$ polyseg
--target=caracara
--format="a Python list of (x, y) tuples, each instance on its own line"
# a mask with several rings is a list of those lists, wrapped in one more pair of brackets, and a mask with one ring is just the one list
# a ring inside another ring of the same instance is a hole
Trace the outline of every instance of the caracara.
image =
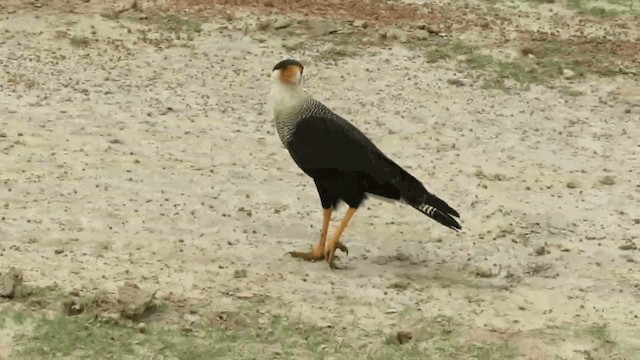
[[(336, 267), (334, 261), (336, 248), (348, 254), (347, 248), (341, 241), (341, 236), (352, 217), (368, 194), (402, 202), (411, 206), (441, 224), (456, 231), (462, 228), (453, 217), (460, 217), (458, 212), (441, 199), (427, 191), (423, 184), (389, 158), (368, 138), (352, 124), (306, 93), (302, 87), (303, 66), (299, 61), (288, 59), (276, 64), (272, 72), (272, 100), (275, 123), (280, 139), (299, 168), (314, 180), (324, 212), (322, 228), (319, 243), (309, 252), (290, 252), (291, 256), (311, 261), (326, 260), (332, 269)], [(327, 242), (327, 232), (332, 212), (342, 200), (349, 208), (335, 233)]]

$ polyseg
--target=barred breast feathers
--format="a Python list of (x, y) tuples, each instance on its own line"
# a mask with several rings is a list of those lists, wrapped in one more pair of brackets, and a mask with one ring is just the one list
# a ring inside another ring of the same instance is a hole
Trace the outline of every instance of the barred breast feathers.
[(273, 110), (273, 114), (277, 131), (281, 141), (285, 146), (291, 136), (297, 122), (312, 110), (314, 101), (305, 91), (298, 87), (294, 87), (283, 84), (275, 84), (272, 86), (271, 95), (271, 106)]

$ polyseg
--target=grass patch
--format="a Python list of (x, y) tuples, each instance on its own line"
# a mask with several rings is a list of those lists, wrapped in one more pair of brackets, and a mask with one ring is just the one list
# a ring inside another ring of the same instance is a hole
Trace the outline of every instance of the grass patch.
[[(143, 333), (136, 324), (122, 321), (115, 317), (89, 313), (77, 316), (32, 314), (17, 311), (3, 318), (19, 318), (21, 323), (31, 322), (30, 330), (20, 333), (14, 337), (14, 351), (12, 355), (14, 359), (40, 359), (61, 358), (71, 356), (78, 359), (109, 359), (162, 357), (184, 359), (241, 358), (255, 358), (279, 356), (286, 358), (307, 358), (319, 350), (324, 350), (334, 353), (343, 353), (350, 349), (340, 342), (333, 339), (323, 329), (279, 316), (270, 316), (263, 322), (258, 323), (256, 313), (245, 314), (241, 312), (236, 312), (213, 316), (210, 322), (204, 320), (188, 327), (168, 326), (149, 326)], [(6, 319), (1, 326), (8, 325)]]
[[(551, 4), (555, 2), (555, 0), (521, 0), (529, 3), (530, 3), (534, 5), (549, 4)], [(499, 2), (504, 2), (504, 0), (482, 0), (485, 2), (494, 5), (501, 3)]]
[(475, 53), (475, 49), (471, 46), (459, 41), (451, 41), (442, 44), (438, 46), (429, 47), (426, 54), (427, 61), (430, 63), (435, 63), (440, 61), (447, 60), (460, 56), (467, 56)]
[(426, 55), (427, 61), (433, 63), (448, 60), (457, 60), (465, 69), (480, 72), (482, 81), (482, 87), (486, 89), (507, 89), (507, 81), (511, 81), (524, 89), (532, 84), (547, 84), (563, 75), (564, 71), (570, 71), (574, 77), (580, 77), (584, 75), (585, 71), (578, 62), (566, 61), (558, 57), (553, 48), (554, 44), (548, 44), (538, 52), (540, 57), (536, 56), (532, 58), (524, 56), (514, 61), (504, 61), (483, 53), (476, 47), (457, 41), (451, 41), (427, 48)]
[(173, 32), (177, 34), (182, 32), (187, 33), (198, 33), (202, 31), (202, 23), (198, 21), (193, 19), (183, 18), (176, 15), (169, 15), (162, 20), (159, 25), (162, 30)]
[(607, 342), (612, 343), (616, 342), (612, 340), (607, 324), (602, 324), (593, 324), (582, 327), (576, 326), (571, 326), (566, 330), (570, 331), (573, 336), (585, 338), (590, 338), (602, 342)]
[[(262, 309), (263, 303), (241, 302), (236, 310), (223, 312), (209, 310), (208, 306), (181, 306), (173, 308), (171, 303), (164, 303), (165, 310), (154, 317), (145, 319), (145, 325), (118, 317), (109, 294), (98, 293), (94, 295), (81, 297), (76, 294), (65, 294), (56, 287), (34, 289), (25, 297), (3, 305), (0, 309), (0, 332), (12, 336), (12, 360), (35, 360), (57, 358), (90, 359), (122, 359), (175, 358), (183, 360), (276, 358), (283, 359), (319, 359), (329, 356), (341, 359), (451, 359), (506, 360), (516, 359), (521, 355), (517, 346), (498, 333), (469, 328), (469, 324), (446, 314), (424, 319), (419, 309), (408, 307), (394, 314), (398, 327), (381, 329), (373, 332), (360, 329), (356, 322), (346, 327), (322, 327), (285, 315), (267, 312)], [(559, 344), (576, 339), (590, 339), (595, 346), (584, 353), (597, 355), (616, 354), (618, 348), (605, 323), (582, 326), (571, 324), (529, 332), (523, 335), (545, 340), (550, 350)], [(70, 298), (76, 305), (80, 304), (86, 310), (71, 317), (64, 309)], [(482, 341), (472, 341), (470, 335), (481, 331)], [(629, 349), (633, 353), (638, 349)]]
[[(578, 14), (597, 17), (612, 17), (626, 15), (636, 15), (640, 13), (634, 7), (634, 0), (604, 0), (600, 1), (588, 0), (566, 0), (564, 6), (568, 9), (576, 11)], [(520, 0), (534, 5), (551, 4), (558, 2), (555, 0)], [(482, 0), (486, 3), (493, 5), (507, 2), (504, 0)], [(605, 2), (611, 5), (611, 7), (599, 6)]]
[[(0, 312), (0, 331), (10, 329), (13, 334), (12, 359), (21, 360), (33, 360), (58, 358), (93, 359), (157, 358), (177, 358), (183, 360), (198, 360), (222, 358), (245, 359), (251, 358), (310, 359), (323, 357), (381, 359), (397, 358), (442, 359), (483, 359), (504, 360), (517, 358), (517, 350), (506, 342), (493, 342), (466, 344), (459, 343), (458, 325), (450, 317), (442, 316), (431, 319), (421, 319), (411, 342), (403, 344), (397, 341), (395, 334), (384, 336), (387, 331), (374, 334), (358, 330), (357, 326), (348, 329), (350, 336), (345, 336), (344, 331), (338, 328), (324, 328), (280, 315), (271, 315), (258, 311), (253, 304), (240, 307), (237, 311), (208, 314), (204, 312), (199, 314), (199, 320), (188, 325), (180, 324), (180, 319), (170, 325), (162, 325), (151, 322), (142, 332), (138, 324), (122, 320), (116, 317), (89, 312), (75, 316), (28, 311), (12, 307), (6, 308)], [(406, 317), (409, 313), (398, 316)]]
[(578, 352), (582, 352), (588, 358), (601, 358), (622, 359), (640, 352), (640, 348), (637, 343), (619, 343), (611, 334), (607, 323), (582, 324), (568, 323), (556, 326), (551, 326), (542, 329), (531, 331), (527, 336), (545, 339), (545, 343), (551, 346), (567, 343), (583, 344), (576, 348), (583, 348)]
[(617, 7), (605, 7), (598, 5), (594, 5), (593, 0), (567, 0), (566, 7), (579, 13), (579, 14), (597, 17), (612, 17), (624, 15), (636, 15), (640, 14), (638, 10), (633, 8), (633, 0), (607, 0), (610, 4)]
[(412, 359), (457, 359), (500, 360), (517, 359), (519, 354), (517, 347), (501, 340), (471, 343), (461, 343), (460, 340), (464, 337), (461, 329), (465, 329), (467, 325), (457, 322), (452, 316), (440, 315), (430, 319), (419, 318), (411, 309), (398, 313), (400, 323), (405, 322), (414, 322), (411, 343), (401, 344), (396, 334), (387, 334), (384, 342), (386, 346), (375, 351), (371, 359), (407, 358)]
[[(315, 328), (300, 329), (277, 317), (271, 319), (267, 329), (262, 331), (258, 328), (243, 327), (228, 331), (216, 326), (199, 326), (195, 328), (151, 328), (143, 334), (133, 326), (125, 326), (119, 322), (103, 320), (90, 315), (84, 315), (75, 317), (57, 316), (50, 318), (42, 316), (37, 318), (33, 333), (18, 340), (18, 350), (15, 354), (15, 359), (44, 359), (71, 356), (82, 359), (95, 359), (98, 353), (101, 359), (142, 358), (156, 357), (186, 359), (239, 358), (258, 358), (265, 353), (265, 349), (272, 349), (272, 355), (280, 355), (290, 358), (311, 354), (321, 342), (326, 341), (326, 336), (322, 336), (319, 329)], [(273, 343), (279, 344), (282, 350), (271, 347)], [(303, 349), (297, 349), (301, 344)]]

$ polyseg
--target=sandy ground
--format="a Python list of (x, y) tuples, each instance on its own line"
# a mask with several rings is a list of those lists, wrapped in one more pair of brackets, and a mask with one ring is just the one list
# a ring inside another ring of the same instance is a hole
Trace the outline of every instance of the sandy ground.
[[(238, 295), (264, 297), (266, 306), (320, 324), (333, 324), (342, 331), (353, 326), (367, 330), (402, 328), (397, 313), (411, 308), (416, 319), (447, 315), (468, 326), (463, 333), (469, 339), (512, 339), (529, 359), (546, 359), (558, 355), (574, 359), (579, 350), (591, 349), (597, 358), (634, 358), (622, 350), (640, 346), (640, 253), (632, 244), (640, 245), (640, 115), (638, 83), (629, 77), (588, 78), (574, 85), (585, 93), (576, 97), (540, 86), (512, 94), (470, 86), (456, 86), (446, 80), (466, 77), (449, 64), (426, 64), (420, 55), (399, 45), (389, 49), (375, 49), (333, 63), (312, 61), (318, 48), (286, 53), (280, 38), (254, 38), (231, 28), (222, 20), (210, 20), (193, 39), (179, 40), (147, 23), (99, 16), (98, 11), (71, 13), (29, 7), (2, 14), (0, 21), (0, 260), (2, 269), (19, 265), (30, 283), (37, 285), (59, 284), (66, 289), (114, 291), (126, 279), (160, 288), (160, 294), (203, 302), (217, 308), (234, 308)], [(344, 236), (351, 255), (341, 258), (346, 270), (331, 272), (324, 263), (305, 263), (284, 255), (286, 251), (307, 249), (317, 240), (322, 214), (313, 183), (295, 165), (279, 142), (267, 104), (270, 68), (279, 60), (292, 55), (306, 64), (307, 90), (365, 131), (384, 151), (460, 212), (464, 230), (457, 235), (410, 208), (370, 199), (357, 215)], [(564, 343), (535, 331), (565, 324), (605, 324), (620, 347), (614, 355), (587, 343)], [(74, 46), (69, 38), (79, 34), (91, 39), (87, 46)], [(235, 270), (247, 269), (247, 278), (234, 279)]]

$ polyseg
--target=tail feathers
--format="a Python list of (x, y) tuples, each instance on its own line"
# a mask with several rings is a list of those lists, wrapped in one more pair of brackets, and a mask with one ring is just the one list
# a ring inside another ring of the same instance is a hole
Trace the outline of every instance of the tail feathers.
[[(462, 228), (457, 221), (452, 217), (454, 216), (459, 217), (458, 213), (447, 205), (447, 207), (452, 210), (450, 212), (446, 212), (433, 206), (426, 203), (415, 205), (410, 203), (412, 206), (424, 214), (441, 224), (456, 231), (460, 230)], [(442, 200), (432, 195), (430, 195), (434, 198), (444, 203)]]
[(424, 199), (420, 205), (424, 205), (434, 207), (440, 211), (451, 215), (459, 218), (460, 216), (458, 212), (450, 206), (444, 201), (436, 196), (430, 193), (425, 189), (423, 189), (425, 199)]
[(460, 217), (459, 213), (444, 201), (436, 196), (428, 192), (422, 184), (416, 179), (410, 176), (404, 176), (403, 181), (399, 182), (399, 188), (401, 192), (401, 198), (407, 203), (419, 211), (441, 224), (456, 231), (461, 229), (461, 227), (454, 217)]
[(454, 217), (460, 217), (459, 213), (444, 201), (428, 191), (421, 182), (392, 161), (387, 158), (386, 159), (390, 165), (388, 168), (393, 174), (391, 182), (398, 191), (400, 200), (410, 205), (439, 223), (447, 227), (456, 231), (461, 230), (461, 227)]

